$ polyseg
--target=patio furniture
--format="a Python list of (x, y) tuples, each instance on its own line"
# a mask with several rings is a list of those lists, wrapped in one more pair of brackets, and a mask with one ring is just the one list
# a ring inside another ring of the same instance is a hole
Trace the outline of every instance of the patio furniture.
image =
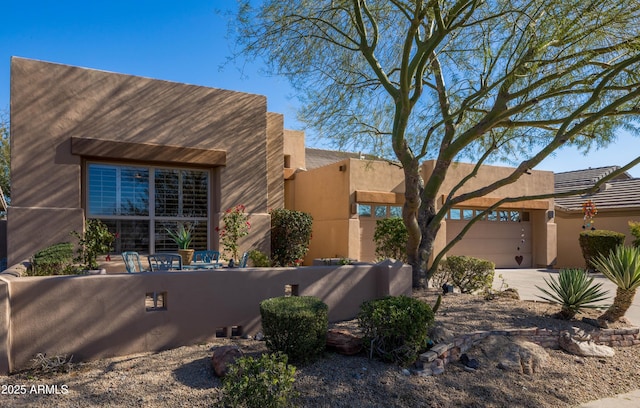
[(182, 261), (182, 257), (178, 254), (174, 253), (156, 253), (158, 254), (149, 255), (147, 258), (152, 272), (160, 271), (179, 270), (183, 269)]
[(121, 254), (126, 268), (128, 273), (134, 273), (145, 272), (146, 270), (142, 268), (142, 266), (138, 252), (132, 251), (126, 251)]
[(249, 252), (244, 252), (237, 266), (239, 268), (245, 268), (247, 265), (248, 260)]
[(198, 250), (194, 252), (194, 253), (192, 262), (197, 263), (197, 262), (206, 263), (218, 263), (220, 254), (219, 251), (207, 250)]
[(218, 251), (208, 250), (200, 250), (194, 252), (192, 263), (189, 265), (183, 265), (183, 269), (188, 269), (192, 270), (197, 269), (215, 269), (220, 268), (224, 265), (219, 262), (219, 258), (220, 254)]

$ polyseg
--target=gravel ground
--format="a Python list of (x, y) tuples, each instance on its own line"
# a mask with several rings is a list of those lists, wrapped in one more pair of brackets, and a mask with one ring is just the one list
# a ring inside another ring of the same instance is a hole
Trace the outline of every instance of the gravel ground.
[[(580, 358), (558, 350), (548, 350), (550, 356), (542, 374), (522, 375), (500, 370), (472, 349), (468, 354), (480, 360), (481, 366), (476, 372), (466, 372), (458, 362), (447, 365), (444, 375), (431, 377), (405, 376), (400, 368), (369, 359), (363, 355), (349, 357), (327, 352), (321, 360), (297, 369), (295, 387), (301, 396), (292, 402), (300, 407), (572, 407), (588, 401), (611, 396), (638, 388), (640, 347), (617, 348), (614, 358)], [(73, 365), (68, 373), (43, 374), (31, 371), (0, 378), (0, 407), (207, 407), (216, 406), (222, 383), (213, 373), (209, 363), (213, 348), (225, 344), (238, 344), (245, 354), (252, 355), (266, 351), (263, 342), (239, 339), (220, 339), (212, 343), (179, 348), (156, 353), (145, 353)], [(577, 326), (589, 328), (581, 322), (566, 322), (551, 317), (559, 309), (542, 302), (507, 300), (486, 301), (476, 296), (452, 294), (446, 296), (436, 317), (437, 323), (458, 334), (476, 330), (539, 326), (554, 328)], [(414, 293), (433, 305), (435, 297), (433, 293)], [(355, 321), (340, 323), (341, 327), (355, 328)]]

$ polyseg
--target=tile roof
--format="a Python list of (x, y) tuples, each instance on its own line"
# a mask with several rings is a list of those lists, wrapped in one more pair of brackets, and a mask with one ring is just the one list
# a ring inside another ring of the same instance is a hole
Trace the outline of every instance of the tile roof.
[[(560, 209), (567, 211), (582, 211), (582, 205), (587, 199), (591, 199), (596, 205), (598, 209), (613, 209), (640, 208), (640, 178), (633, 178), (627, 173), (623, 173), (602, 185), (600, 190), (593, 194), (577, 195), (566, 197), (561, 197), (555, 198), (555, 205)], [(568, 172), (558, 173), (555, 174), (555, 192), (561, 192), (593, 186), (596, 182), (612, 172), (620, 168), (618, 166), (609, 166)]]
[(309, 170), (321, 167), (348, 159), (352, 158), (355, 159), (365, 158), (368, 160), (380, 160), (379, 158), (371, 155), (365, 155), (360, 153), (336, 151), (311, 148), (306, 148), (305, 153), (306, 169)]

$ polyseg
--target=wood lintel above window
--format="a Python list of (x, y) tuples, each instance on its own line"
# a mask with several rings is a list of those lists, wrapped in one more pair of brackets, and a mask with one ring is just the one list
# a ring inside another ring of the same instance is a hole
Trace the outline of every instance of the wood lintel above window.
[[(525, 201), (504, 203), (499, 206), (500, 209), (517, 209), (540, 210), (549, 210), (550, 208), (548, 200), (527, 200)], [(487, 208), (492, 206), (502, 198), (492, 197), (477, 197), (465, 201), (455, 206), (458, 207)], [(446, 199), (446, 195), (442, 195), (441, 202), (444, 203)]]
[(226, 151), (215, 149), (205, 149), (189, 147), (143, 143), (125, 142), (111, 140), (71, 137), (71, 154), (92, 158), (161, 163), (213, 167), (226, 165)]
[(404, 194), (400, 193), (386, 192), (374, 191), (356, 190), (356, 203), (365, 203), (388, 204), (404, 204)]

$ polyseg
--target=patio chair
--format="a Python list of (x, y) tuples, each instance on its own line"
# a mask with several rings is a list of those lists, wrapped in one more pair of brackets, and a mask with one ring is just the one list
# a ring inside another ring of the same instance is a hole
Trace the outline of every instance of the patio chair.
[(249, 252), (244, 252), (240, 259), (240, 260), (237, 266), (239, 268), (246, 268), (247, 266), (248, 259), (249, 255)]
[(198, 250), (194, 252), (193, 259), (193, 263), (201, 262), (204, 263), (218, 263), (220, 254), (219, 251), (207, 250)]
[(158, 253), (156, 254), (150, 255), (146, 258), (148, 258), (149, 265), (152, 272), (160, 271), (177, 270), (182, 270), (182, 258), (179, 254), (173, 253)]
[(132, 251), (128, 251), (121, 254), (128, 273), (134, 273), (145, 272), (146, 270), (142, 268), (142, 266), (138, 252)]

